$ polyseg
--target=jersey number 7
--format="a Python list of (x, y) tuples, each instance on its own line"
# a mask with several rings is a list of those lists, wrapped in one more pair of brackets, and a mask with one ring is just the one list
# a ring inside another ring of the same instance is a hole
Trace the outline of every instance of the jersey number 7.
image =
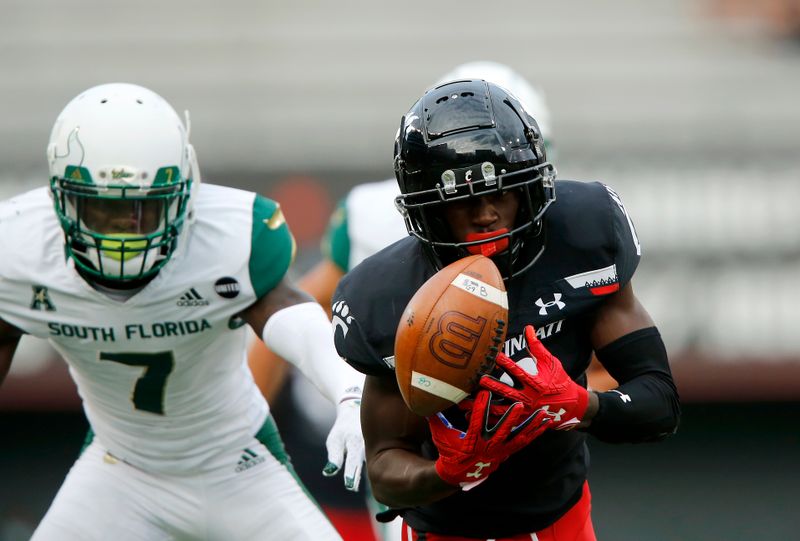
[(135, 409), (163, 415), (164, 411), (164, 396), (167, 380), (174, 367), (174, 357), (171, 351), (152, 353), (120, 353), (100, 352), (99, 360), (110, 361), (132, 366), (141, 366), (145, 368), (141, 376), (137, 380), (132, 393), (132, 401)]

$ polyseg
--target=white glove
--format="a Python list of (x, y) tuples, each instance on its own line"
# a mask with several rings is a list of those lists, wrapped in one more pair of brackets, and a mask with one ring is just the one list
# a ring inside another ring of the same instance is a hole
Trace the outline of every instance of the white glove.
[(360, 398), (349, 398), (341, 402), (337, 407), (337, 414), (335, 422), (326, 440), (328, 462), (322, 472), (324, 476), (334, 476), (345, 462), (344, 479), (345, 488), (354, 492), (358, 491), (365, 457), (365, 446), (361, 430), (360, 415)]

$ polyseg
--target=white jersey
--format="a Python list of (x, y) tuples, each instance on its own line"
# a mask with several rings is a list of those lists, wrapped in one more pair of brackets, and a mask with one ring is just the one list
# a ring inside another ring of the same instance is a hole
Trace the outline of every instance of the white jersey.
[(245, 363), (245, 331), (236, 315), (278, 284), (291, 262), (295, 246), (276, 203), (249, 192), (202, 183), (194, 196), (195, 220), (174, 256), (150, 283), (127, 301), (117, 301), (92, 288), (76, 271), (71, 259), (65, 257), (64, 238), (46, 188), (36, 189), (0, 204), (0, 317), (25, 332), (48, 340), (68, 363), (97, 441), (115, 457), (146, 470), (179, 473), (215, 466), (215, 457), (232, 448), (245, 447), (264, 422), (269, 410)]
[(383, 181), (366, 183), (355, 186), (348, 194), (332, 217), (326, 238), (324, 249), (330, 258), (346, 273), (360, 262), (387, 246), (408, 235), (403, 219), (394, 204), (394, 200), (400, 193), (397, 182), (393, 179)]
[(403, 219), (394, 204), (395, 199), (400, 193), (397, 181), (393, 179), (383, 181), (358, 185), (352, 189), (347, 198), (348, 231), (351, 241), (350, 268), (392, 243), (408, 235)]

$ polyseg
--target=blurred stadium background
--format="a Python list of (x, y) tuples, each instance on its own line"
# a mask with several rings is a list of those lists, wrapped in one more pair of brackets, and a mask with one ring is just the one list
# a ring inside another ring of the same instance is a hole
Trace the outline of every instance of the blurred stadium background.
[[(505, 62), (545, 90), (552, 113), (560, 178), (601, 179), (617, 188), (636, 222), (645, 256), (633, 284), (663, 332), (685, 407), (683, 426), (675, 438), (659, 446), (607, 446), (592, 440), (594, 517), (600, 540), (800, 540), (800, 522), (795, 507), (800, 457), (800, 211), (800, 3), (796, 0), (603, 0), (596, 2), (487, 1), (377, 3), (304, 1), (288, 3), (233, 0), (227, 2), (58, 0), (0, 0), (0, 198), (46, 183), (44, 150), (53, 120), (69, 99), (85, 88), (102, 82), (125, 81), (152, 87), (180, 110), (191, 110), (193, 140), (206, 181), (250, 188), (280, 200), (301, 246), (294, 272), (300, 273), (319, 258), (318, 242), (333, 204), (355, 183), (391, 176), (391, 144), (400, 117), (428, 84), (458, 63), (479, 59)], [(25, 339), (0, 394), (0, 541), (27, 540), (79, 450), (86, 424), (64, 364), (44, 343)], [(273, 409), (301, 475), (348, 540), (368, 540), (362, 500), (319, 475), (325, 451), (293, 410), (298, 397), (288, 387)]]

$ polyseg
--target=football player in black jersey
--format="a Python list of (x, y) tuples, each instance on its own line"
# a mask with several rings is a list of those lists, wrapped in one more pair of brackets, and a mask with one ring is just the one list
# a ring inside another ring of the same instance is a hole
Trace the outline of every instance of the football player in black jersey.
[[(335, 339), (340, 355), (367, 376), (362, 412), (369, 478), (376, 498), (404, 517), (406, 538), (432, 540), (485, 539), (594, 540), (586, 475), (588, 466), (587, 433), (607, 442), (657, 441), (675, 432), (681, 411), (663, 342), (650, 316), (635, 297), (630, 281), (642, 253), (636, 231), (618, 195), (605, 184), (555, 180), (555, 169), (547, 160), (539, 127), (515, 97), (500, 87), (480, 79), (445, 83), (426, 92), (403, 118), (395, 145), (395, 170), (401, 193), (396, 202), (411, 234), (356, 266), (340, 283), (333, 301)], [(506, 280), (509, 306), (508, 335), (494, 374), (483, 377), (474, 396), (436, 416), (421, 418), (408, 411), (395, 381), (393, 353), (395, 334), (403, 309), (418, 288), (444, 265), (475, 252), (492, 257)], [(593, 352), (620, 386), (603, 394), (585, 390), (585, 372)]]

